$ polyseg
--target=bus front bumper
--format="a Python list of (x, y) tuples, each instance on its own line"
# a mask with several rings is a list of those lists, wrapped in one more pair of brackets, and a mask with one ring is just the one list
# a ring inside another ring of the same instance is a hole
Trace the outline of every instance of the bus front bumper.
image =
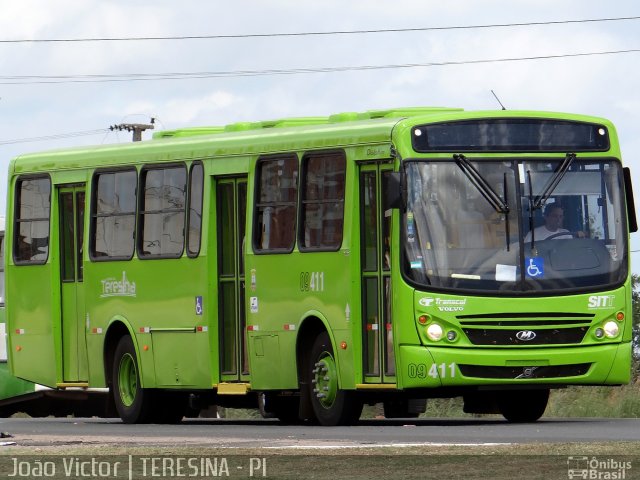
[(399, 349), (397, 377), (399, 388), (425, 388), (504, 385), (533, 385), (537, 384), (554, 385), (621, 385), (629, 382), (631, 370), (631, 342), (578, 347), (565, 347), (518, 349), (474, 349), (450, 347), (429, 347), (413, 345), (401, 345)]

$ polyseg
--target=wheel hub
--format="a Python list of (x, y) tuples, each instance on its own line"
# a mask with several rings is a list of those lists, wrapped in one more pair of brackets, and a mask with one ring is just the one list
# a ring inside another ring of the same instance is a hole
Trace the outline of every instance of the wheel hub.
[(324, 352), (314, 366), (312, 383), (314, 387), (313, 391), (320, 404), (325, 408), (330, 408), (335, 401), (338, 390), (337, 371), (335, 362), (331, 354)]
[(121, 359), (119, 366), (119, 372), (118, 376), (119, 390), (120, 397), (123, 404), (128, 407), (134, 403), (136, 396), (138, 385), (136, 365), (134, 358), (129, 354), (125, 354)]

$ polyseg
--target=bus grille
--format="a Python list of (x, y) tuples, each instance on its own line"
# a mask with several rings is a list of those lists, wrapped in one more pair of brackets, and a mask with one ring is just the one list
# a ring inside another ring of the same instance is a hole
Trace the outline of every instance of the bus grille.
[(459, 364), (458, 366), (462, 374), (466, 377), (502, 379), (543, 379), (581, 376), (587, 373), (592, 364), (590, 363), (579, 364), (551, 366), (512, 367), (470, 365)]
[(582, 342), (591, 325), (594, 315), (581, 313), (543, 312), (535, 313), (502, 313), (463, 315), (457, 316), (463, 330), (472, 344), (488, 346), (565, 345), (578, 344)]
[[(503, 330), (504, 329), (475, 329), (467, 328), (463, 329), (472, 344), (477, 345), (497, 346), (520, 345), (547, 345), (570, 344), (580, 344), (588, 330), (588, 326), (573, 328), (539, 329), (533, 330), (524, 328)], [(521, 333), (529, 331), (528, 335)]]

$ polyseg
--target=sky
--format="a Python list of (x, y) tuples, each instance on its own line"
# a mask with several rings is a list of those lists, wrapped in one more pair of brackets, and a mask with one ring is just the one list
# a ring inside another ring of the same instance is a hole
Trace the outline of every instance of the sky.
[[(442, 28), (605, 19), (640, 16), (638, 0), (449, 0), (445, 2), (432, 0), (326, 0), (314, 2), (295, 0), (183, 1), (55, 0), (0, 1), (0, 213), (6, 206), (6, 172), (10, 159), (23, 153), (66, 147), (131, 141), (131, 133), (107, 130), (109, 126), (124, 123), (147, 123), (155, 117), (157, 130), (301, 116), (325, 116), (333, 113), (414, 106), (449, 106), (472, 110), (499, 109), (493, 90), (507, 109), (571, 112), (608, 118), (616, 125), (622, 148), (623, 162), (632, 169), (637, 204), (640, 208), (640, 52), (484, 63), (478, 61), (553, 56), (640, 49), (640, 19), (483, 28)], [(376, 68), (333, 72), (194, 78), (136, 81), (131, 74), (230, 72), (403, 65), (427, 65), (408, 68)], [(232, 38), (130, 41), (25, 42), (32, 40), (195, 36), (236, 36)], [(404, 29), (416, 30), (378, 33), (279, 36), (271, 34)], [(640, 233), (632, 235), (632, 271), (640, 274)], [(83, 82), (98, 75), (126, 75), (108, 82)]]

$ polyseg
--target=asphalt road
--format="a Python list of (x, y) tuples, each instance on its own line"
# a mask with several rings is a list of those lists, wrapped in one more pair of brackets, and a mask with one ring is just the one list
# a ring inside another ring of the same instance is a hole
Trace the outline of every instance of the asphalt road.
[(317, 448), (435, 444), (440, 445), (471, 445), (635, 441), (640, 441), (640, 419), (543, 419), (533, 424), (510, 424), (500, 419), (459, 419), (375, 420), (362, 421), (353, 427), (288, 426), (273, 420), (239, 421), (220, 419), (201, 419), (189, 420), (177, 425), (125, 425), (116, 419), (84, 418), (0, 418), (0, 430), (12, 436), (0, 440), (12, 442), (19, 446), (38, 446), (92, 444), (122, 445), (199, 445), (204, 446), (287, 449), (292, 448)]

